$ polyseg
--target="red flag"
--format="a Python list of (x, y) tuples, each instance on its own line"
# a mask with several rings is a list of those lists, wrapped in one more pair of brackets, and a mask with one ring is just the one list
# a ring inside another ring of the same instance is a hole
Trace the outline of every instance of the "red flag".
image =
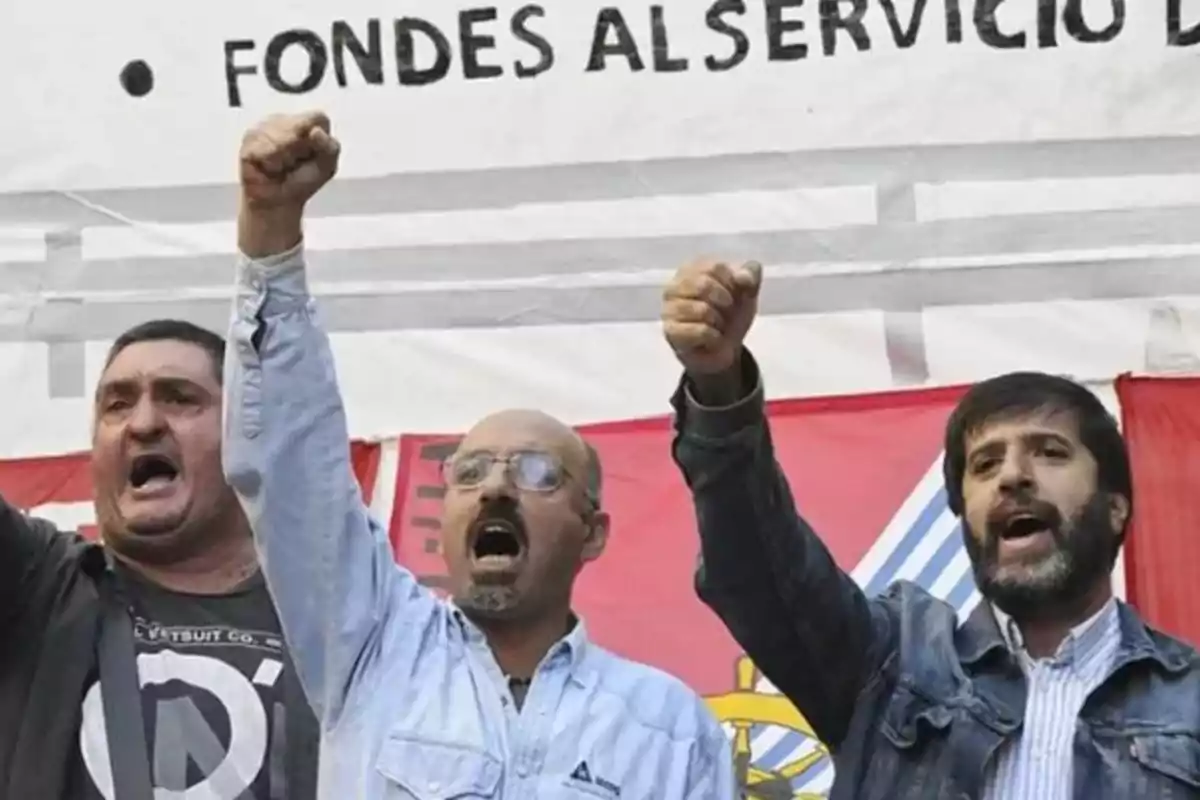
[[(584, 571), (576, 588), (575, 603), (596, 640), (625, 656), (667, 669), (704, 695), (728, 691), (735, 682), (735, 662), (741, 652), (714, 615), (696, 597), (692, 586), (698, 546), (691, 501), (670, 453), (671, 421), (665, 417), (587, 426), (579, 429), (600, 454), (604, 475), (603, 505), (612, 516), (612, 531), (607, 553)], [(946, 418), (963, 390), (955, 388), (770, 403), (772, 431), (779, 457), (805, 515), (817, 527), (843, 567), (851, 570), (876, 540), (919, 481), (940, 456), (942, 433)], [(440, 462), (453, 450), (455, 436), (402, 436), (391, 532), (397, 557), (427, 583), (438, 586), (445, 569), (439, 552)]]
[(350, 443), (352, 467), (360, 486), (364, 502), (368, 505), (373, 501), (381, 453), (381, 447), (378, 443), (354, 440)]
[(1200, 378), (1155, 378), (1120, 376), (1116, 382), (1125, 434), (1130, 451), (1133, 477), (1134, 512), (1125, 547), (1127, 593), (1130, 600), (1153, 626), (1200, 645), (1200, 587), (1193, 570), (1200, 557), (1200, 408)]

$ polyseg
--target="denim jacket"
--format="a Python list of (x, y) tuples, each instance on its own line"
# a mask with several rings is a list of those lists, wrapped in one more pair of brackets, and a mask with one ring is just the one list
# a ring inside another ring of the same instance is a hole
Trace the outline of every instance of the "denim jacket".
[[(816, 533), (797, 512), (787, 483), (776, 461), (764, 412), (763, 391), (757, 366), (747, 352), (746, 378), (755, 391), (737, 404), (721, 409), (700, 407), (681, 384), (672, 401), (677, 415), (673, 454), (692, 493), (702, 544), (696, 589), (767, 678), (798, 707), (832, 754), (836, 776), (829, 800), (974, 800), (981, 797), (997, 751), (1020, 735), (1026, 702), (1026, 681), (985, 602), (960, 626), (953, 608), (911, 583), (900, 582), (872, 600), (838, 567)], [(1074, 799), (1081, 800), (1200, 798), (1200, 664), (1192, 648), (1148, 627), (1128, 605), (1119, 605), (1120, 643), (1112, 673), (1087, 699), (1080, 714), (1074, 748)]]

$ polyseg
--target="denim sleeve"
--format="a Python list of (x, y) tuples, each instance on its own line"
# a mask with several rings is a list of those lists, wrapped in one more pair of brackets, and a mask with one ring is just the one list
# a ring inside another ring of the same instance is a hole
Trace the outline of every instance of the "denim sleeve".
[(329, 337), (318, 323), (316, 305), (308, 291), (303, 250), (299, 248), (261, 261), (241, 259), (225, 364), (223, 461), (226, 475), (248, 517), (260, 561), (302, 686), (325, 728), (332, 728), (355, 698), (370, 697), (368, 684), (378, 680), (381, 670), (404, 661), (415, 663), (438, 613), (437, 599), (396, 563), (386, 531), (368, 512), (352, 467), (346, 413), (339, 389)]
[(797, 513), (790, 488), (776, 460), (765, 413), (764, 393), (757, 365), (746, 352), (746, 385), (755, 387), (746, 398), (727, 408), (699, 406), (683, 380), (672, 400), (676, 413), (673, 455), (691, 491), (700, 535), (701, 559), (696, 578), (697, 594), (719, 617), (763, 674), (800, 709), (821, 741), (835, 751), (845, 735), (861, 691), (894, 645), (896, 624), (889, 606), (872, 602), (836, 562), (810, 525)]

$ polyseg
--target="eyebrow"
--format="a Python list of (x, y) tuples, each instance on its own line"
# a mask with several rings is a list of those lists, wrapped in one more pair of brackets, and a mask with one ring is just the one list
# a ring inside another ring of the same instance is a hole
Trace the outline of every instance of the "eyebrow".
[[(140, 391), (142, 382), (133, 378), (122, 378), (113, 380), (103, 381), (98, 385), (96, 392), (97, 397), (109, 394), (135, 394)], [(202, 392), (206, 395), (212, 395), (209, 391), (199, 383), (189, 378), (174, 376), (163, 376), (151, 379), (150, 383), (154, 387), (195, 390)]]
[[(1060, 432), (1046, 429), (1037, 429), (1023, 434), (1017, 438), (1022, 441), (1042, 442), (1053, 441), (1072, 447), (1076, 445), (1070, 437)], [(992, 439), (985, 442), (968, 451), (967, 456), (968, 461), (972, 459), (979, 454), (1004, 449), (1007, 441), (1000, 439)]]
[(525, 453), (541, 453), (553, 455), (558, 455), (553, 448), (532, 443), (524, 443), (519, 445), (500, 447), (490, 447), (476, 446), (468, 448), (461, 448), (455, 451), (458, 455), (496, 455), (502, 453), (508, 454)]

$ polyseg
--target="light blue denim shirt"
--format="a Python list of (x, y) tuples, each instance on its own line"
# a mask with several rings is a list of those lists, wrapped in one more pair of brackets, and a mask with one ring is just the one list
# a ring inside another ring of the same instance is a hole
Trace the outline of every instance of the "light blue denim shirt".
[(520, 712), (480, 630), (451, 605), (435, 596), (395, 562), (386, 532), (367, 512), (351, 467), (346, 419), (328, 336), (318, 325), (314, 302), (308, 292), (301, 247), (258, 263), (241, 259), (225, 369), (224, 469), (249, 517), (261, 561), (300, 679), (322, 725), (320, 797), (329, 800), (488, 798), (520, 800), (730, 800), (736, 797), (730, 742), (702, 700), (680, 681), (651, 667), (625, 660), (589, 641), (582, 622), (552, 648), (538, 668)]

